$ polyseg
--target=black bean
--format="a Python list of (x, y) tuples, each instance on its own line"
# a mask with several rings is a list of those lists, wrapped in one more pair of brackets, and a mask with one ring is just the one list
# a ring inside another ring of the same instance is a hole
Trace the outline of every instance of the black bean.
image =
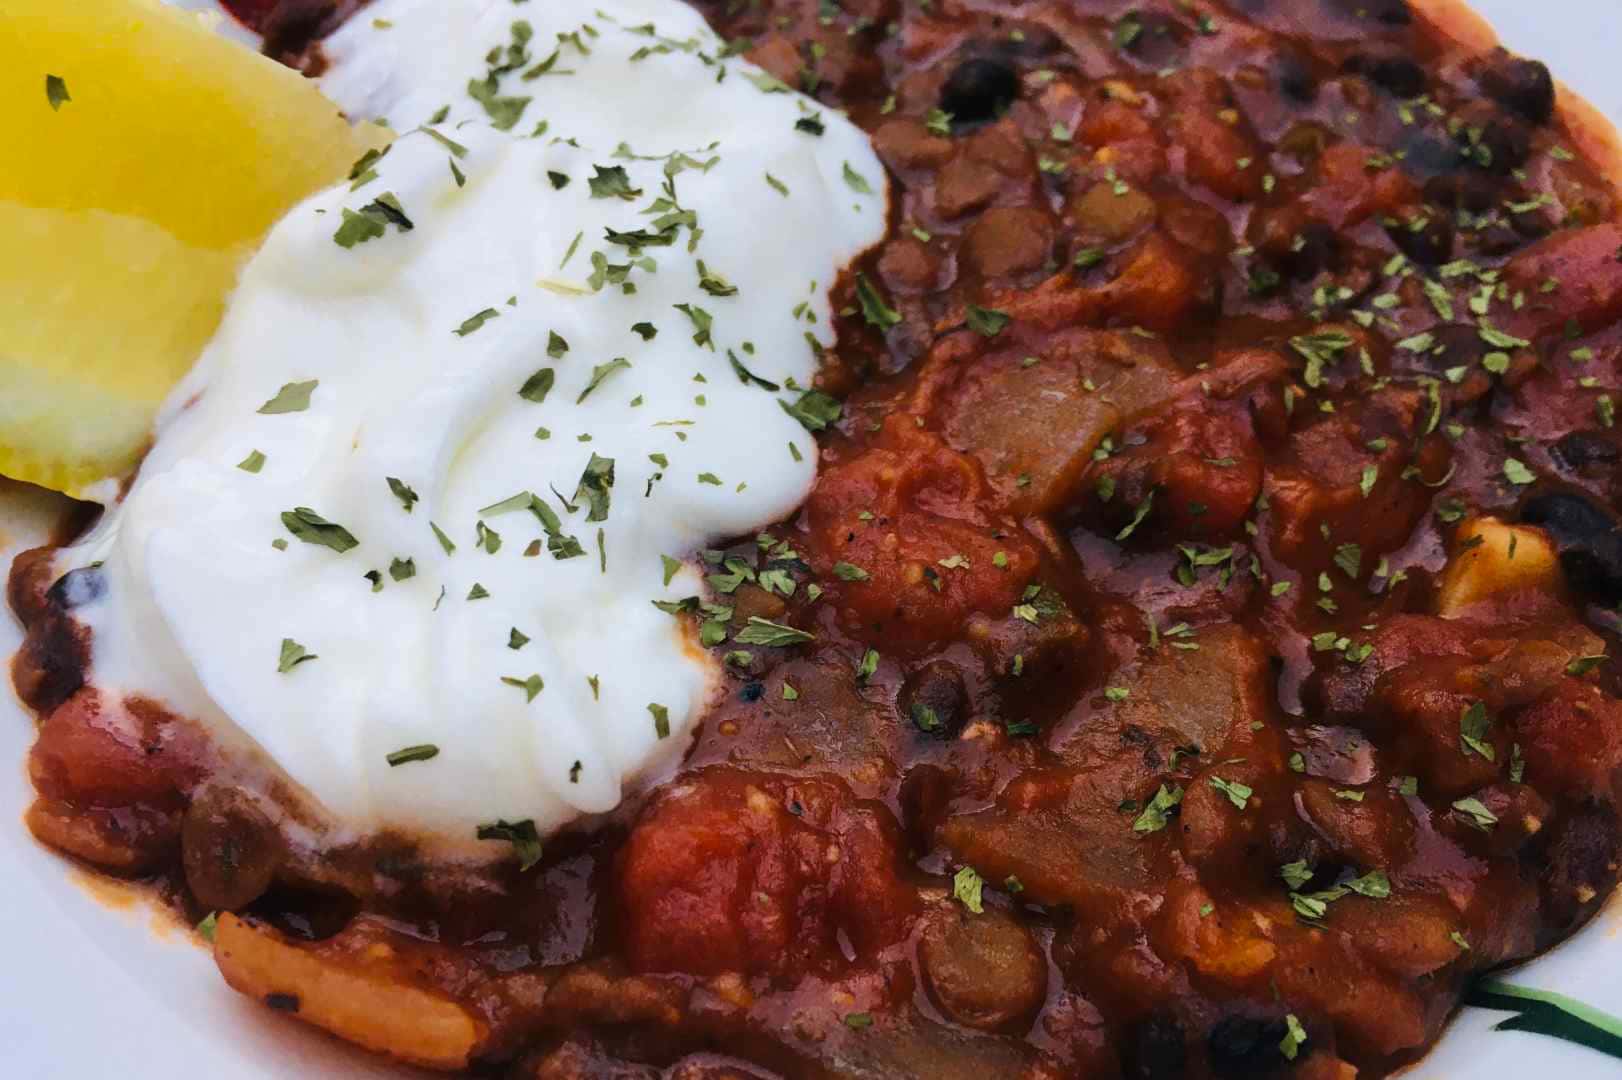
[[(1463, 210), (1479, 215), (1493, 208), (1500, 200), (1500, 186), (1478, 172), (1453, 172), (1446, 175), (1436, 176), (1425, 185), (1424, 192), (1427, 201), (1450, 209)], [(1451, 145), (1456, 164), (1465, 160), (1456, 143)]]
[(1418, 97), (1424, 92), (1426, 81), (1424, 70), (1413, 60), (1398, 56), (1360, 56), (1350, 58), (1343, 66), (1350, 72), (1362, 75), (1376, 85), (1397, 97), (1407, 99)]
[(264, 922), (288, 937), (298, 941), (313, 942), (328, 939), (346, 928), (358, 913), (360, 901), (350, 893), (329, 889), (276, 886), (257, 899), (243, 914), (256, 921)]
[(1546, 237), (1555, 230), (1556, 224), (1546, 212), (1540, 210), (1510, 215), (1510, 224), (1521, 239), (1527, 243)]
[(1323, 271), (1334, 267), (1339, 249), (1339, 243), (1335, 231), (1324, 223), (1314, 221), (1306, 223), (1295, 236), (1287, 250), (1278, 254), (1277, 261), (1284, 274), (1295, 280), (1310, 280)]
[(1179, 1080), (1186, 1075), (1186, 1038), (1182, 1026), (1173, 1015), (1156, 1014), (1134, 1025), (1123, 1046), (1124, 1074), (1127, 1080)]
[(1412, 23), (1412, 15), (1409, 0), (1353, 0), (1355, 8), (1360, 12), (1366, 12), (1368, 16), (1385, 25), (1392, 26), (1404, 26)]
[(1425, 178), (1445, 178), (1455, 174), (1466, 160), (1457, 143), (1443, 132), (1436, 129), (1422, 129), (1409, 133), (1400, 146), (1403, 169), (1413, 175)]
[(1496, 222), (1474, 233), (1475, 247), (1480, 254), (1492, 257), (1507, 255), (1519, 250), (1525, 243), (1524, 238), (1511, 225), (1501, 222)]
[(300, 59), (318, 42), (337, 27), (348, 13), (349, 5), (341, 5), (333, 0), (278, 0), (263, 17), (257, 28), (262, 38), (262, 50), (265, 55), (285, 61)]
[(1552, 838), (1548, 840), (1546, 869), (1539, 877), (1550, 926), (1567, 929), (1592, 913), (1593, 907), (1610, 893), (1620, 852), (1617, 837), (1617, 811), (1608, 803), (1596, 803), (1582, 808), (1558, 821)]
[(1387, 25), (1409, 25), (1412, 21), (1412, 14), (1407, 0), (1373, 0), (1367, 6), (1377, 21)]
[(1500, 49), (1477, 78), (1481, 88), (1492, 98), (1533, 125), (1544, 125), (1552, 118), (1555, 104), (1555, 86), (1549, 70), (1542, 62), (1516, 57)]
[(1404, 26), (1412, 22), (1412, 16), (1408, 0), (1329, 0), (1329, 6), (1338, 10), (1341, 14), (1353, 17), (1361, 21), (1371, 19), (1385, 26)]
[(939, 107), (952, 116), (954, 126), (960, 128), (970, 127), (995, 120), (1003, 114), (1019, 94), (1019, 78), (1013, 67), (1005, 60), (987, 57), (970, 57), (959, 62), (943, 84)]
[(1574, 431), (1561, 438), (1551, 449), (1551, 454), (1562, 470), (1569, 472), (1580, 472), (1592, 468), (1609, 468), (1615, 466), (1622, 457), (1615, 442), (1607, 435), (1593, 431)]
[(1481, 128), (1479, 136), (1472, 141), (1468, 156), (1477, 166), (1494, 175), (1506, 176), (1526, 163), (1530, 159), (1532, 142), (1530, 133), (1523, 124), (1509, 117), (1501, 117), (1490, 121)]
[(1406, 99), (1420, 96), (1425, 91), (1426, 81), (1424, 69), (1414, 61), (1403, 57), (1386, 57), (1376, 61), (1368, 72), (1369, 78), (1377, 85), (1398, 97)]
[(1396, 247), (1419, 265), (1434, 267), (1451, 261), (1455, 231), (1452, 217), (1440, 212), (1432, 212), (1411, 222), (1399, 221), (1388, 227), (1388, 233)]
[(902, 720), (924, 735), (939, 739), (953, 739), (961, 730), (967, 718), (967, 696), (961, 675), (952, 664), (937, 660), (928, 663), (907, 677), (896, 701)]
[(1286, 1063), (1278, 1048), (1287, 1033), (1287, 1026), (1282, 1020), (1232, 1016), (1217, 1022), (1208, 1036), (1207, 1047), (1213, 1073), (1220, 1077), (1247, 1080), (1271, 1075)]
[(1273, 76), (1275, 84), (1282, 95), (1291, 101), (1300, 104), (1309, 104), (1316, 100), (1318, 87), (1317, 81), (1306, 61), (1300, 54), (1292, 50), (1283, 50), (1276, 56), (1273, 66)]
[(1541, 527), (1554, 542), (1569, 584), (1581, 595), (1608, 606), (1622, 600), (1622, 527), (1608, 510), (1582, 495), (1561, 492), (1537, 495), (1523, 505), (1520, 516), (1523, 522)]
[(747, 683), (741, 688), (739, 696), (741, 700), (747, 703), (753, 703), (759, 701), (764, 693), (763, 684), (757, 681), (752, 681)]
[(48, 601), (63, 610), (70, 610), (93, 602), (105, 595), (107, 584), (105, 575), (99, 566), (88, 566), (71, 570), (56, 581), (46, 593)]

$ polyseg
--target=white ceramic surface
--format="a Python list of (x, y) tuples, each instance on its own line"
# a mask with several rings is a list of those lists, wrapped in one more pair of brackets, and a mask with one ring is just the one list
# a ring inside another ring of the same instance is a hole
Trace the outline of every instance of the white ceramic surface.
[[(271, 1080), (275, 1078), (398, 1078), (411, 1072), (389, 1068), (238, 997), (221, 984), (208, 956), (163, 914), (129, 901), (109, 901), (109, 892), (34, 844), (20, 820), (31, 793), (21, 765), (32, 736), (32, 724), (14, 704), (7, 683), (0, 691), (0, 935), (0, 1076), (22, 1080), (150, 1080), (203, 1077), (213, 1080)], [(1622, 9), (1612, 0), (1474, 0), (1514, 49), (1546, 60), (1559, 76), (1612, 117), (1622, 121)], [(1468, 1009), (1454, 1024), (1434, 1053), (1406, 1074), (1412, 1080), (1521, 1080), (1530, 1075), (1559, 1075), (1564, 1080), (1597, 1080), (1622, 1074), (1617, 1063), (1591, 1051), (1529, 1034), (1490, 1032), (1500, 1014)], [(1622, 1016), (1622, 903), (1614, 903), (1571, 942), (1512, 976), (1517, 982), (1556, 989)], [(0, 484), (0, 565), (40, 534), (42, 511), (38, 501)], [(10, 654), (18, 633), (8, 611), (0, 615), (0, 656)], [(178, 0), (184, 7), (209, 8), (211, 0)]]

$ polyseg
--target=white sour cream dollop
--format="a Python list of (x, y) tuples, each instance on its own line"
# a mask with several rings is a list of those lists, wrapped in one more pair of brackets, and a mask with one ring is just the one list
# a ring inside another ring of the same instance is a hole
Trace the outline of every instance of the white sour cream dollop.
[[(815, 442), (787, 410), (816, 371), (813, 343), (831, 344), (828, 290), (843, 266), (884, 234), (885, 174), (857, 128), (724, 51), (696, 13), (676, 0), (377, 0), (328, 42), (324, 89), (354, 117), (384, 118), (403, 135), (359, 179), (312, 197), (279, 223), (245, 271), (219, 332), (164, 414), (153, 449), (128, 496), (65, 558), (61, 568), (103, 562), (105, 595), (77, 612), (94, 630), (93, 682), (107, 692), (148, 695), (201, 722), (226, 751), (273, 764), (340, 830), (360, 836), (391, 829), (467, 846), (482, 823), (533, 821), (539, 833), (616, 805), (627, 778), (680, 756), (717, 681), (717, 660), (692, 643), (690, 626), (653, 606), (702, 591), (693, 551), (720, 537), (747, 534), (794, 511), (815, 479)], [(290, 531), (282, 515), (303, 507), (354, 537), (346, 551), (343, 533), (314, 524)], [(612, 486), (581, 481), (595, 457), (613, 460)], [(521, 495), (531, 492), (559, 518), (552, 545), (544, 522)], [(686, 560), (667, 583), (666, 556)]]

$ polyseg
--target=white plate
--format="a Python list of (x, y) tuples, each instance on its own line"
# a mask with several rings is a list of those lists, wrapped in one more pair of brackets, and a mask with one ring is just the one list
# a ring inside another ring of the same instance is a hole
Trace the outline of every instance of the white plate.
[[(221, 1080), (274, 1080), (287, 1077), (397, 1078), (405, 1075), (241, 998), (223, 986), (206, 952), (186, 938), (168, 916), (100, 886), (33, 842), (20, 820), (32, 794), (21, 763), (32, 740), (32, 723), (13, 701), (7, 678), (0, 699), (0, 930), (4, 938), (0, 980), (0, 1074), (26, 1080), (153, 1080), (195, 1076)], [(1615, 0), (1475, 0), (1512, 47), (1548, 62), (1557, 75), (1613, 118), (1622, 119), (1622, 22)], [(1618, 1075), (1617, 1063), (1583, 1048), (1532, 1035), (1488, 1031), (1502, 1015), (1469, 1009), (1455, 1022), (1436, 1051), (1407, 1075), (1414, 1080), (1522, 1080), (1533, 1070), (1567, 1080), (1597, 1080)], [(1622, 904), (1615, 903), (1573, 941), (1512, 976), (1519, 983), (1555, 989), (1622, 1016)], [(44, 518), (42, 502), (0, 482), (0, 567), (8, 566), (13, 552), (37, 542)], [(0, 618), (0, 656), (9, 655), (19, 635), (8, 609)], [(212, 0), (175, 0), (185, 7), (210, 8)]]

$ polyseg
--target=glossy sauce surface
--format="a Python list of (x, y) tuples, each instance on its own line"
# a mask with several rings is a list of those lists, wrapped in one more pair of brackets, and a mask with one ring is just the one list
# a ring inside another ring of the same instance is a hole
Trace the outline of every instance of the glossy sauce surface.
[[(46, 718), (34, 757), (37, 833), (80, 855), (163, 877), (181, 904), (237, 907), (329, 958), (390, 944), (397, 978), (461, 1001), (490, 1026), (477, 1057), (516, 1076), (1346, 1077), (1383, 1075), (1433, 1042), (1471, 975), (1559, 941), (1602, 904), (1618, 877), (1622, 713), (1609, 652), (1622, 585), (1613, 395), (1622, 390), (1622, 243), (1613, 188), (1556, 109), (1546, 70), (1504, 54), (1467, 55), (1401, 1), (900, 6), (871, 2), (700, 6), (723, 35), (753, 39), (752, 58), (868, 128), (901, 193), (886, 244), (836, 293), (840, 335), (820, 379), (844, 409), (822, 432), (819, 484), (795, 518), (710, 556), (709, 598), (730, 598), (729, 691), (681, 768), (595, 826), (550, 839), (538, 867), (478, 875), (420, 861), (407, 846), (291, 852), (218, 795), (203, 799), (175, 719), (153, 714), (147, 750), (108, 744), (80, 675), (87, 643), (43, 560), (18, 564), (12, 599), (32, 627), (18, 685)], [(751, 614), (816, 636), (783, 649), (736, 642)], [(263, 843), (257, 889), (220, 880), (219, 853)], [(1508, 567), (1488, 584), (1466, 572), (1472, 555)]]

